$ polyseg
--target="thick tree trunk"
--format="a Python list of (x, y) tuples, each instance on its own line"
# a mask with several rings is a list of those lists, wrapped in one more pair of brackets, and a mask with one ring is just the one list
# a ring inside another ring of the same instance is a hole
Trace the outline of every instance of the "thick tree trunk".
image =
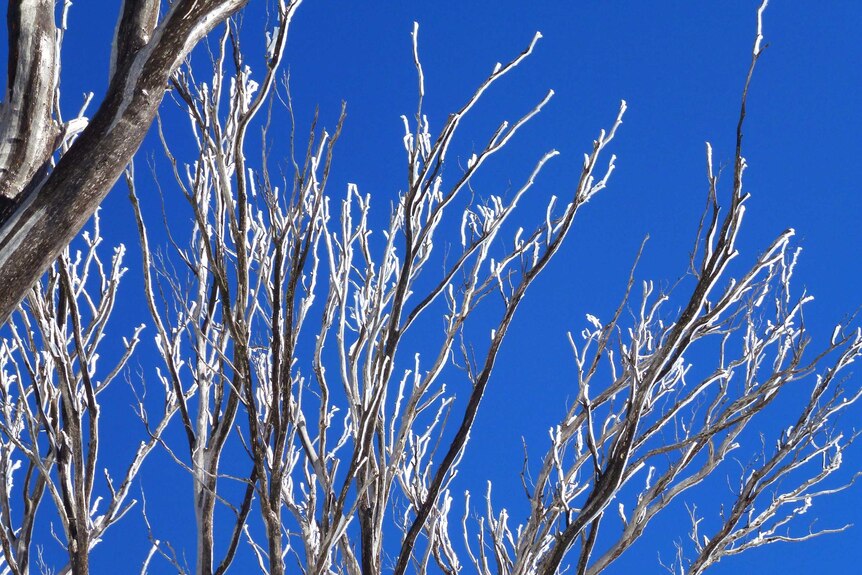
[(69, 551), (71, 573), (74, 575), (89, 575), (89, 541), (85, 531), (81, 536), (71, 541), (72, 545)]
[(121, 174), (145, 136), (159, 106), (171, 74), (199, 40), (216, 25), (245, 5), (249, 0), (177, 0), (158, 27), (155, 16), (159, 3), (155, 0), (125, 0), (112, 52), (112, 76), (106, 97), (90, 123), (42, 184), (43, 167), (59, 144), (57, 135), (63, 132), (52, 123), (54, 84), (60, 66), (50, 40), (56, 37), (52, 0), (11, 0), (8, 11), (10, 56), (16, 62), (14, 74), (10, 71), (10, 91), (3, 106), (0, 133), (0, 239), (0, 323), (4, 323), (29, 288), (85, 224)]

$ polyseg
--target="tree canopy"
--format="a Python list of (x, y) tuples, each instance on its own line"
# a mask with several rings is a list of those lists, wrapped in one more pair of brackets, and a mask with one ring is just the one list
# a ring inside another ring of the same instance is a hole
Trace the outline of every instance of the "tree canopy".
[(862, 391), (853, 372), (862, 344), (857, 318), (859, 251), (847, 236), (861, 210), (852, 172), (859, 73), (833, 56), (857, 47), (852, 8), (729, 3), (719, 12), (693, 6), (673, 10), (624, 2), (574, 8), (568, 3), (337, 7), (324, 1), (124, 1), (115, 9), (47, 0), (16, 0), (7, 7), (7, 87), (0, 112), (0, 525), (0, 567), (8, 573), (174, 572), (535, 574), (628, 572), (635, 566), (674, 573), (783, 572), (813, 560), (821, 570), (848, 571), (859, 560), (846, 543), (854, 539), (856, 402)]

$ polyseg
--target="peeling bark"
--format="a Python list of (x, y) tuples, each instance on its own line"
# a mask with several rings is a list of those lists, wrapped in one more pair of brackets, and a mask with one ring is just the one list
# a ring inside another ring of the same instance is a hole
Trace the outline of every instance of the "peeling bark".
[(59, 130), (52, 113), (59, 64), (53, 0), (13, 0), (7, 8), (7, 26), (9, 35), (8, 80), (3, 102), (0, 106), (0, 217), (13, 206), (16, 198), (28, 187), (38, 183), (37, 173), (51, 156)]
[(111, 57), (110, 78), (114, 77), (116, 70), (127, 68), (134, 55), (147, 45), (158, 22), (159, 6), (159, 0), (129, 0), (123, 2), (122, 9), (119, 17), (112, 49)]
[[(16, 58), (14, 51), (22, 52), (35, 42), (42, 42), (36, 52), (42, 60), (25, 59), (15, 74), (13, 86), (26, 85), (23, 75), (30, 70), (42, 70), (43, 74), (32, 80), (37, 91), (26, 91), (31, 97), (19, 106), (31, 105), (38, 109), (16, 107), (14, 97), (5, 104), (3, 129), (16, 154), (0, 156), (0, 168), (4, 185), (0, 194), (17, 202), (13, 212), (5, 216), (0, 206), (0, 321), (4, 323), (25, 293), (87, 221), (119, 177), (145, 136), (161, 101), (170, 76), (196, 43), (214, 27), (246, 4), (248, 0), (177, 1), (150, 36), (158, 5), (154, 0), (127, 0), (123, 7), (112, 52), (114, 68), (107, 94), (93, 119), (42, 184), (32, 175), (55, 148), (57, 129), (51, 122), (51, 103), (55, 85), (44, 77), (44, 68), (52, 69), (47, 38), (54, 37), (53, 1), (19, 0), (9, 6), (10, 40), (16, 48), (10, 51), (10, 58)], [(23, 118), (31, 118), (25, 127)], [(13, 207), (6, 201), (6, 211)]]

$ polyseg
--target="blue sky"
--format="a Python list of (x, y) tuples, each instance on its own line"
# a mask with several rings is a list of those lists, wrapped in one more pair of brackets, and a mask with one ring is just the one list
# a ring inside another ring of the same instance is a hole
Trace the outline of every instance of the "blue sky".
[[(757, 1), (685, 2), (598, 1), (348, 2), (305, 0), (293, 22), (287, 56), (297, 114), (305, 124), (317, 105), (324, 125), (334, 126), (342, 99), (348, 104), (348, 119), (337, 152), (330, 191), (339, 195), (350, 181), (386, 206), (404, 183), (401, 115), (414, 111), (415, 83), (410, 40), (413, 21), (420, 22), (420, 47), (426, 78), (426, 111), (434, 129), (468, 97), (497, 61), (507, 60), (525, 47), (538, 29), (543, 35), (535, 54), (493, 90), (463, 131), (459, 145), (464, 155), (485, 139), (490, 126), (530, 109), (550, 87), (557, 93), (546, 110), (521, 133), (507, 153), (489, 168), (488, 188), (522, 180), (538, 156), (553, 147), (562, 153), (541, 175), (535, 200), (568, 192), (580, 169), (580, 160), (600, 128), (609, 127), (623, 98), (629, 109), (612, 150), (619, 159), (609, 187), (589, 204), (561, 253), (528, 295), (503, 352), (477, 424), (459, 480), (461, 486), (483, 494), (485, 481), (494, 480), (498, 500), (517, 511), (523, 436), (537, 458), (544, 450), (547, 428), (556, 423), (575, 394), (566, 332), (581, 330), (585, 312), (607, 317), (617, 302), (641, 240), (651, 235), (637, 277), (671, 284), (684, 272), (706, 191), (704, 141), (713, 142), (716, 164), (731, 163), (741, 88), (750, 59)], [(827, 338), (834, 324), (862, 303), (862, 243), (858, 229), (862, 208), (857, 162), (862, 153), (862, 114), (859, 110), (862, 3), (846, 1), (825, 3), (773, 1), (765, 15), (766, 51), (759, 65), (750, 95), (744, 154), (749, 162), (745, 188), (752, 194), (742, 236), (743, 259), (749, 261), (781, 231), (792, 226), (804, 251), (796, 276), (798, 285), (816, 296), (804, 320), (816, 337)], [(79, 2), (72, 6), (63, 57), (62, 88), (65, 114), (77, 112), (82, 91), (103, 92), (116, 9), (100, 2)], [(725, 561), (713, 573), (851, 573), (862, 560), (862, 525), (845, 533), (798, 545), (775, 546)], [(182, 538), (182, 521), (192, 521), (188, 487), (178, 471), (176, 493), (157, 488), (157, 465), (172, 466), (165, 457), (154, 459), (144, 476), (153, 524)], [(668, 552), (673, 541), (686, 535), (678, 516), (654, 527), (610, 572), (625, 572), (638, 565), (657, 573), (656, 549)], [(820, 501), (815, 510), (821, 528), (862, 520), (862, 487)], [(135, 245), (130, 209), (123, 189), (107, 199), (103, 215), (108, 241)], [(137, 261), (132, 254), (126, 288), (129, 324), (138, 323)], [(252, 53), (262, 14), (258, 9), (244, 20), (245, 39)], [(94, 573), (122, 567), (96, 548)], [(135, 519), (109, 533), (106, 548), (139, 525)], [(849, 454), (848, 468), (862, 469), (862, 451), (854, 447)], [(146, 541), (124, 541), (132, 555), (146, 549)], [(117, 392), (118, 410), (130, 401)], [(158, 518), (159, 514), (176, 514), (177, 522)]]

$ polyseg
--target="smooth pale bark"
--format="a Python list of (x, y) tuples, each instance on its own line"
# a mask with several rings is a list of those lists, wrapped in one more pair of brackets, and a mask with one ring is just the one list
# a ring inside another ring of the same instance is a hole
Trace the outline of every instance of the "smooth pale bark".
[(50, 39), (56, 37), (52, 0), (13, 0), (9, 6), (10, 71), (15, 66), (0, 125), (0, 323), (4, 323), (28, 290), (89, 219), (123, 171), (144, 138), (160, 104), (171, 74), (193, 48), (210, 30), (246, 4), (248, 0), (178, 0), (157, 26), (158, 0), (127, 0), (123, 4), (112, 50), (112, 75), (108, 91), (93, 119), (42, 184), (43, 167), (57, 146), (62, 131), (51, 119), (54, 85), (60, 64)]

